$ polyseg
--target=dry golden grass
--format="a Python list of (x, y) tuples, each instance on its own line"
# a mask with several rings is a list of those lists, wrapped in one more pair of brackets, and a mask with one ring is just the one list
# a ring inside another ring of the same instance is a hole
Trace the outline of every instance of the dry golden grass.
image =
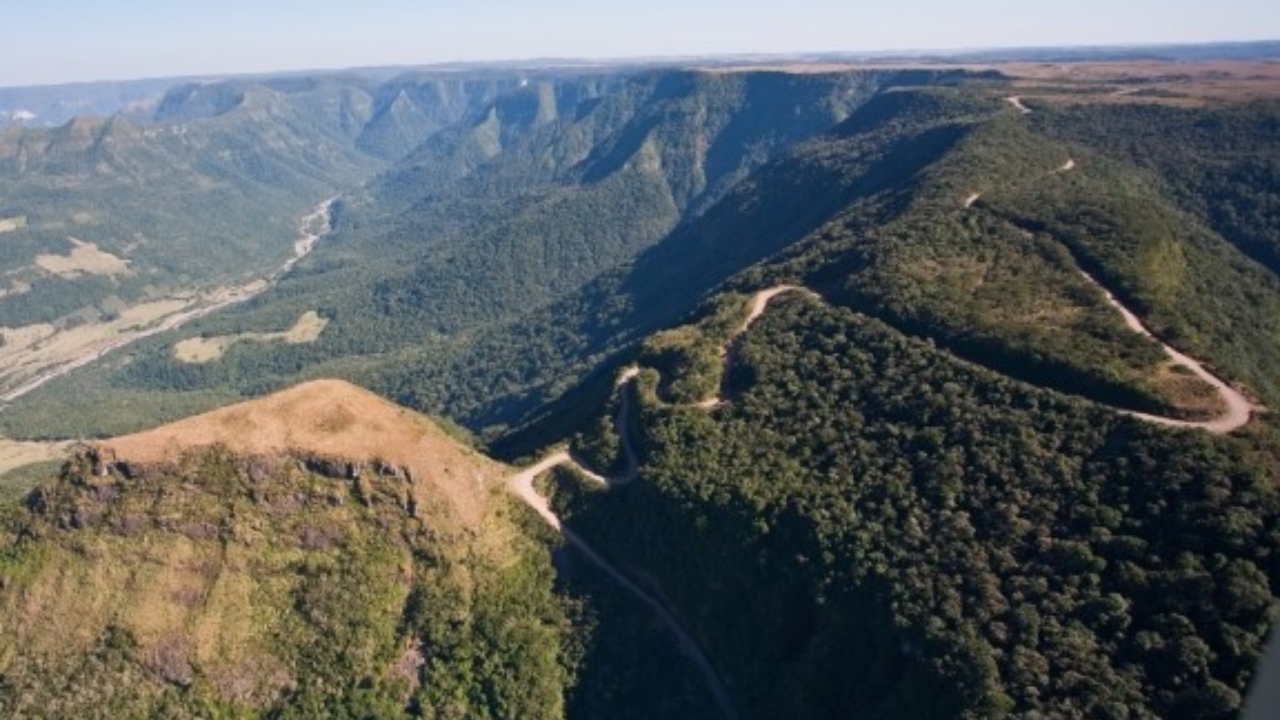
[(283, 689), (292, 678), (287, 665), (268, 651), (269, 640), (254, 630), (263, 624), (256, 606), (255, 595), (260, 589), (246, 569), (249, 559), (240, 556), (247, 550), (233, 546), (228, 548), (225, 562), (235, 571), (219, 572), (203, 598), (207, 609), (193, 624), (190, 631), (193, 644), (193, 660), (223, 697), (244, 702), (257, 692), (272, 694)]
[(19, 442), (0, 438), (0, 475), (12, 470), (37, 463), (62, 459), (66, 456), (71, 443), (65, 442)]
[(1223, 399), (1216, 389), (1198, 377), (1186, 371), (1171, 361), (1163, 364), (1152, 378), (1152, 383), (1157, 392), (1175, 406), (1189, 413), (1192, 418), (1205, 419), (1219, 417), (1228, 410)]
[(146, 327), (186, 308), (191, 304), (190, 300), (185, 298), (170, 298), (140, 304), (130, 307), (121, 312), (116, 322), (105, 324), (105, 326), (113, 330), (123, 330)]
[(17, 217), (0, 218), (0, 234), (13, 232), (26, 226), (27, 220), (25, 216), (15, 216)]
[(181, 362), (192, 364), (205, 364), (221, 358), (228, 348), (240, 340), (241, 336), (217, 336), (208, 338), (198, 337), (185, 339), (175, 344), (173, 350), (174, 358)]
[(273, 333), (242, 333), (204, 338), (200, 337), (183, 340), (175, 344), (173, 350), (174, 358), (181, 362), (192, 364), (203, 364), (219, 360), (230, 347), (240, 342), (270, 342), (281, 341), (287, 344), (307, 344), (317, 341), (329, 322), (314, 311), (309, 311), (301, 316), (290, 330)]
[(124, 610), (130, 627), (138, 640), (144, 654), (165, 637), (181, 630), (190, 611), (187, 603), (174, 600), (194, 591), (203, 594), (205, 581), (194, 569), (198, 566), (198, 554), (211, 552), (182, 536), (166, 538), (163, 562), (145, 562), (136, 567), (131, 585), (135, 588), (130, 603)]
[(52, 324), (36, 324), (16, 328), (0, 327), (0, 337), (4, 338), (4, 342), (0, 347), (0, 357), (7, 355), (6, 350), (10, 351), (27, 348), (46, 338), (56, 334), (57, 330)]
[(66, 256), (45, 254), (37, 255), (35, 259), (36, 265), (49, 272), (64, 277), (71, 277), (83, 274), (90, 274), (108, 276), (125, 275), (130, 273), (128, 261), (101, 250), (94, 244), (81, 241), (75, 238), (69, 238), (74, 248)]
[(274, 695), (292, 679), (286, 665), (271, 653), (273, 623), (257, 614), (258, 593), (271, 578), (255, 578), (249, 571), (241, 547), (195, 542), (172, 533), (150, 537), (82, 536), (76, 548), (51, 547), (42, 555), (40, 576), (21, 592), (0, 594), (0, 614), (23, 620), (0, 638), (0, 667), (11, 661), (15, 652), (48, 660), (85, 652), (100, 640), (104, 626), (115, 624), (128, 630), (138, 643), (137, 656), (142, 663), (176, 681), (197, 666), (223, 697), (244, 702), (259, 694)]
[(283, 340), (289, 344), (308, 344), (317, 341), (328, 324), (328, 320), (322, 317), (316, 311), (309, 311), (301, 316), (292, 328), (284, 333)]
[(417, 506), (439, 517), (452, 518), (466, 527), (479, 527), (491, 507), (493, 490), (500, 486), (506, 468), (457, 442), (425, 417), (395, 405), (357, 386), (333, 379), (306, 383), (267, 397), (238, 404), (145, 432), (103, 442), (121, 459), (145, 464), (175, 460), (186, 449), (222, 443), (241, 455), (273, 455), (292, 452), (362, 461), (377, 460), (408, 469), (413, 478), (412, 489)]
[[(100, 631), (100, 617), (109, 616), (134, 575), (135, 568), (115, 563), (94, 563), (68, 553), (48, 553), (42, 581), (34, 584), (23, 594), (7, 594), (5, 606), (0, 607), (0, 615), (7, 617), (22, 617), (27, 619), (16, 631), (14, 640), (24, 647), (24, 651), (47, 655), (58, 653), (67, 647), (88, 647), (94, 642)], [(89, 546), (83, 549), (89, 557), (101, 551), (100, 547)]]
[(1024, 98), (1060, 104), (1097, 103), (1158, 104), (1181, 106), (1194, 106), (1212, 102), (1239, 102), (1262, 98), (1280, 98), (1280, 63), (1272, 61), (1210, 61), (1188, 62), (1135, 61), (1131, 62), (1012, 64), (996, 68), (1016, 79), (1014, 84)]

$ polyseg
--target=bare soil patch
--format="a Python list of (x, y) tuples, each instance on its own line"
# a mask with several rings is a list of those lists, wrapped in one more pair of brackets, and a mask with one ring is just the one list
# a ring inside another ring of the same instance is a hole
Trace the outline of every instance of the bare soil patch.
[(72, 277), (83, 274), (113, 276), (130, 274), (128, 261), (98, 248), (95, 244), (82, 241), (73, 237), (69, 239), (73, 247), (68, 255), (38, 255), (35, 259), (36, 265), (49, 272), (64, 277)]
[(222, 336), (189, 338), (174, 344), (173, 355), (178, 361), (191, 364), (203, 364), (218, 360), (235, 344), (241, 342), (272, 342), (281, 341), (287, 344), (308, 344), (317, 341), (329, 322), (314, 311), (309, 311), (301, 316), (290, 330), (272, 333), (243, 333)]
[(0, 347), (11, 349), (24, 348), (33, 344), (56, 333), (56, 328), (50, 324), (36, 324), (16, 328), (0, 327), (0, 337), (3, 337), (4, 343)]
[(218, 336), (207, 338), (200, 337), (185, 339), (175, 344), (173, 350), (174, 358), (182, 362), (190, 364), (202, 364), (212, 362), (222, 357), (230, 346), (241, 339), (240, 336)]
[(0, 348), (0, 390), (8, 390), (0, 396), (0, 401), (11, 401), (49, 380), (73, 369), (87, 364), (141, 336), (155, 332), (155, 323), (188, 307), (189, 301), (175, 299), (144, 303), (126, 309), (110, 322), (87, 324), (60, 331), (47, 324), (0, 329), (6, 341)]
[(1166, 361), (1151, 380), (1159, 393), (1177, 407), (1185, 411), (1194, 419), (1206, 420), (1222, 416), (1228, 411), (1228, 407), (1217, 389), (1193, 373), (1172, 361)]
[(6, 218), (0, 218), (0, 234), (12, 232), (16, 231), (26, 226), (27, 220), (26, 216), (17, 216)]
[(328, 320), (319, 315), (316, 311), (309, 311), (301, 316), (292, 328), (284, 333), (283, 340), (289, 344), (309, 344), (317, 341), (327, 326)]

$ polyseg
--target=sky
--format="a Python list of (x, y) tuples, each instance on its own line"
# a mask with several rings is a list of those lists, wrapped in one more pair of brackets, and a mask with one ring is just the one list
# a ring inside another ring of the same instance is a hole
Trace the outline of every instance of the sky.
[(468, 61), (543, 58), (615, 58), (713, 54), (960, 49), (1006, 47), (1144, 44), (1280, 39), (1280, 4), (1273, 0), (886, 0), (649, 0), (625, 5), (605, 0), (5, 0), (4, 38), (0, 42), (0, 87), (61, 82)]

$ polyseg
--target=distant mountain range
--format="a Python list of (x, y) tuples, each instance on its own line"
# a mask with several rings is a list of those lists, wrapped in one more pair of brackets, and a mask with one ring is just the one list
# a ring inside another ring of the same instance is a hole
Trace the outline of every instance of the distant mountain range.
[[(417, 67), (403, 66), (356, 68), (339, 71), (299, 71), (241, 76), (248, 81), (268, 77), (303, 77), (321, 74), (341, 74), (378, 83), (406, 73), (467, 73), (494, 72), (607, 67), (625, 71), (686, 64), (731, 66), (762, 63), (772, 64), (826, 62), (906, 61), (914, 59), (941, 62), (1066, 62), (1154, 60), (1158, 61), (1280, 59), (1280, 40), (1194, 44), (1130, 45), (1079, 47), (960, 49), (945, 51), (905, 50), (876, 52), (831, 52), (800, 54), (750, 54), (622, 59), (608, 61), (550, 58), (496, 62), (443, 63)], [(54, 85), (0, 87), (0, 126), (53, 127), (80, 116), (125, 113), (135, 118), (147, 118), (169, 89), (179, 84), (222, 82), (228, 77), (174, 77), (120, 81), (82, 82)]]

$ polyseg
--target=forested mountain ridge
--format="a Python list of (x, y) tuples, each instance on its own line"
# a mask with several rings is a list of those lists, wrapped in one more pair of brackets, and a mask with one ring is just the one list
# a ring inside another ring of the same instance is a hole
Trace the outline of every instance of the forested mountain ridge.
[[(800, 141), (824, 131), (897, 76), (877, 73), (802, 76), (762, 73), (745, 75), (666, 71), (641, 75), (600, 96), (596, 84), (563, 88), (532, 84), (503, 99), (472, 124), (437, 135), (347, 207), (351, 224), (385, 222), (390, 208), (390, 227), (378, 233), (339, 233), (331, 247), (350, 242), (353, 249), (405, 247), (416, 270), (406, 278), (382, 278), (373, 292), (382, 314), (394, 319), (401, 305), (450, 333), (449, 318), (498, 320), (558, 298), (602, 271), (624, 261), (693, 219), (761, 164)], [(470, 291), (460, 283), (500, 289), (457, 308)], [(922, 73), (910, 80), (931, 81), (938, 74)]]
[[(1275, 236), (1267, 230), (1276, 226), (1277, 161), (1280, 154), (1277, 110), (1273, 104), (1256, 103), (1237, 108), (1226, 108), (1208, 115), (1193, 109), (1154, 105), (1134, 110), (1095, 108), (1088, 112), (1068, 111), (1058, 115), (1039, 115), (1030, 120), (1045, 133), (1120, 156), (1159, 175), (1176, 194), (1179, 203), (1251, 257), (1275, 271), (1280, 271), (1280, 254)], [(1118, 132), (1094, 132), (1089, 127), (1112, 125)]]
[[(746, 717), (982, 717), (1032, 713), (1088, 717), (1230, 717), (1240, 701), (1275, 609), (1277, 496), (1275, 472), (1249, 456), (1248, 444), (1169, 431), (1002, 378), (859, 314), (793, 292), (774, 300), (734, 355), (727, 403), (708, 409), (660, 397), (687, 383), (700, 398), (709, 386), (697, 354), (671, 357), (669, 340), (641, 357), (642, 364), (666, 359), (660, 375), (641, 373), (624, 439), (609, 437), (616, 425), (601, 421), (578, 447), (603, 468), (623, 442), (640, 449), (638, 480), (605, 493), (584, 492), (562, 482), (558, 504), (574, 531), (652, 573), (720, 664)], [(718, 312), (670, 339), (726, 338), (725, 314)]]
[[(849, 211), (728, 284), (743, 291), (789, 281), (818, 291), (821, 302), (795, 293), (780, 297), (731, 354), (725, 404), (706, 409), (689, 404), (715, 390), (738, 299), (724, 295), (701, 310), (701, 323), (653, 337), (638, 355), (644, 371), (625, 427), (600, 414), (575, 447), (599, 468), (621, 462), (623, 444), (640, 448), (638, 481), (605, 493), (584, 492), (562, 479), (557, 504), (572, 529), (652, 573), (718, 662), (747, 717), (993, 717), (1231, 717), (1237, 712), (1276, 608), (1278, 503), (1274, 431), (1267, 416), (1255, 417), (1243, 440), (1172, 432), (1042, 389), (1048, 386), (1109, 403), (1141, 405), (1141, 380), (1120, 394), (1087, 380), (1101, 366), (1113, 383), (1128, 366), (1144, 379), (1160, 359), (1081, 276), (1081, 268), (1101, 274), (1170, 340), (1214, 361), (1268, 398), (1273, 377), (1254, 362), (1275, 356), (1272, 308), (1276, 278), (1195, 214), (1174, 206), (1178, 186), (1075, 145), (1027, 131), (1089, 116), (1089, 106), (1034, 104), (1030, 117), (1010, 104), (969, 107), (990, 119), (966, 126), (945, 156), (919, 175), (889, 217)], [(1265, 104), (1184, 110), (1212, 127), (1217, 115), (1272, 113)], [(1225, 310), (1201, 325), (1222, 339), (1208, 343), (1177, 327), (1209, 308)], [(927, 99), (899, 93), (891, 101), (937, 108), (956, 101), (929, 90)], [(1139, 107), (1104, 107), (1102, 117), (1160, 112)], [(1125, 137), (1103, 133), (1091, 117), (1091, 146)]]
[[(1231, 717), (1237, 712), (1276, 608), (1277, 493), (1275, 435), (1266, 416), (1256, 416), (1242, 441), (1171, 432), (1010, 379), (1009, 375), (1111, 404), (1142, 406), (1141, 395), (1088, 384), (1100, 356), (1146, 379), (1160, 358), (1080, 274), (1099, 271), (1155, 320), (1162, 336), (1209, 358), (1268, 398), (1271, 376), (1252, 361), (1274, 356), (1277, 341), (1269, 329), (1276, 278), (1170, 199), (1170, 185), (1083, 149), (1026, 133), (1029, 119), (1008, 102), (985, 123), (967, 126), (947, 157), (919, 176), (888, 219), (850, 211), (729, 284), (742, 289), (800, 281), (837, 307), (792, 295), (764, 317), (732, 355), (727, 403), (708, 410), (689, 404), (714, 389), (736, 301), (723, 296), (702, 310), (703, 324), (653, 337), (638, 356), (645, 372), (626, 426), (601, 413), (575, 447), (597, 467), (620, 466), (625, 443), (641, 448), (638, 481), (602, 494), (561, 481), (558, 505), (575, 533), (607, 544), (606, 554), (652, 571), (719, 665), (747, 717), (979, 717), (1032, 714), (1087, 717)], [(1176, 327), (1208, 308), (1204, 290), (1191, 297), (1189, 265), (1205, 284), (1231, 277), (1208, 305), (1233, 308), (1204, 324), (1223, 340), (1204, 344)], [(1199, 109), (1202, 119), (1242, 111), (1229, 106)], [(1074, 346), (1056, 350), (1054, 335), (1066, 332)], [(1059, 120), (1052, 106), (1034, 105), (1036, 113)], [(1083, 358), (1074, 344), (1083, 340), (1097, 347)]]
[(157, 102), (177, 80), (173, 79), (147, 79), (138, 81), (76, 83), (57, 86), (35, 86), (0, 88), (0, 130), (12, 127), (51, 127), (61, 125), (74, 118), (88, 115), (105, 116), (124, 113), (132, 117), (145, 117), (154, 110)]
[[(1069, 81), (1012, 82), (986, 74), (923, 71), (790, 73), (678, 71), (521, 84), (411, 150), (402, 161), (334, 203), (333, 232), (268, 293), (180, 333), (210, 340), (279, 332), (308, 311), (325, 321), (311, 343), (231, 342), (210, 362), (180, 359), (175, 337), (155, 338), (7, 408), (0, 423), (35, 434), (125, 427), (197, 404), (326, 374), (345, 376), (477, 430), (494, 455), (582, 467), (527, 486), (550, 494), (558, 528), (574, 533), (556, 556), (560, 584), (551, 590), (548, 555), (528, 545), (520, 594), (548, 625), (530, 638), (538, 663), (564, 662), (538, 696), (546, 716), (689, 717), (713, 711), (693, 666), (675, 661), (669, 636), (652, 630), (653, 600), (703, 656), (727, 717), (1233, 717), (1239, 710), (1276, 607), (1280, 569), (1280, 433), (1263, 407), (1218, 434), (1155, 425), (1150, 416), (1202, 420), (1220, 416), (1222, 392), (1162, 352), (1162, 342), (1200, 359), (1257, 405), (1275, 405), (1280, 288), (1258, 240), (1274, 233), (1264, 182), (1275, 99), (1243, 103)], [(486, 620), (448, 637), (458, 651), (406, 701), (396, 683), (369, 679), (322, 697), (280, 694), (253, 707), (376, 708), (385, 715), (437, 716), (465, 696), (470, 711), (512, 715), (483, 672), (469, 693), (452, 684), (456, 667), (493, 669), (464, 636), (494, 637)], [(14, 577), (34, 578), (42, 543), (74, 544), (74, 526), (44, 535), (39, 502), (12, 523)], [(1167, 112), (1196, 141), (1177, 148), (1127, 132)], [(433, 611), (392, 592), (384, 616), (437, 622)], [(160, 696), (177, 706), (212, 696), (169, 677)], [(88, 484), (68, 477), (28, 497), (76, 498)], [(518, 537), (556, 543), (529, 513), (516, 513)], [(211, 466), (160, 487), (190, 486), (233, 475)], [(72, 418), (49, 412), (68, 393), (96, 410)], [(365, 547), (350, 542), (336, 567), (356, 566)], [(128, 510), (146, 487), (119, 480)], [(1135, 332), (1119, 308), (1128, 308), (1155, 337)], [(118, 646), (88, 651), (121, 667)], [(383, 518), (395, 538), (421, 537)], [(1213, 127), (1234, 127), (1242, 137), (1216, 138)], [(787, 291), (746, 311), (769, 288)], [(249, 468), (236, 480), (253, 499)], [(1250, 160), (1248, 133), (1265, 152)], [(336, 577), (305, 565), (301, 577)]]

